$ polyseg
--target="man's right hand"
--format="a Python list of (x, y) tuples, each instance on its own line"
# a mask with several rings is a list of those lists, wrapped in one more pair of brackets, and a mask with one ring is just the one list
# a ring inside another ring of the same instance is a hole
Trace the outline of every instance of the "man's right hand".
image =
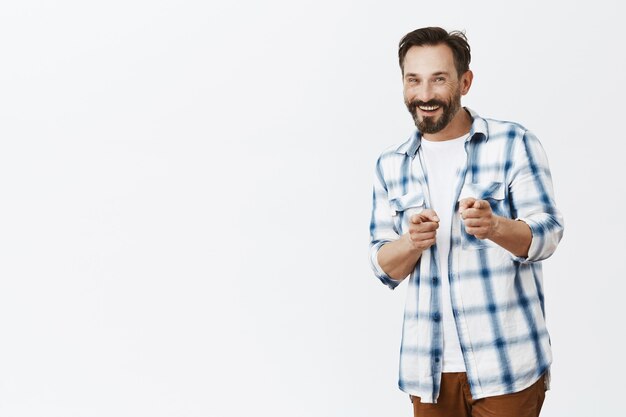
[(436, 231), (439, 226), (439, 218), (433, 210), (426, 209), (421, 212), (416, 214), (407, 214), (409, 217), (409, 228), (408, 232), (403, 234), (400, 239), (384, 244), (380, 249), (377, 256), (378, 262), (383, 271), (390, 277), (395, 280), (402, 280), (410, 274), (414, 269), (416, 264), (420, 257), (423, 250), (427, 249), (435, 243)]
[(422, 251), (432, 246), (436, 240), (436, 230), (438, 229), (440, 220), (434, 210), (430, 209), (426, 209), (419, 213), (411, 215), (409, 221), (409, 230), (407, 234), (410, 243), (413, 249)]

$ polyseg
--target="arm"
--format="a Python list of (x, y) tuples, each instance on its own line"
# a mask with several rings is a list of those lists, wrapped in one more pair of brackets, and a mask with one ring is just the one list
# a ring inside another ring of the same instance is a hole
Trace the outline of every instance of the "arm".
[(435, 242), (439, 219), (433, 210), (427, 209), (410, 217), (409, 232), (402, 235), (398, 240), (386, 244), (381, 247), (378, 253), (378, 263), (383, 271), (392, 279), (401, 281), (407, 277), (413, 270), (423, 251), (433, 245)]
[(374, 178), (373, 194), (372, 199), (372, 212), (370, 226), (370, 240), (369, 249), (370, 265), (376, 277), (383, 283), (393, 290), (400, 282), (388, 276), (378, 263), (378, 254), (382, 247), (399, 239), (399, 233), (395, 226), (391, 216), (392, 210), (389, 204), (387, 188), (382, 169), (382, 161), (383, 155), (378, 160), (376, 166), (376, 174)]
[(499, 216), (493, 214), (490, 204), (485, 200), (477, 200), (473, 198), (462, 199), (459, 205), (460, 214), (465, 224), (467, 233), (471, 234), (480, 239), (488, 239), (492, 241), (507, 250), (517, 257), (526, 258), (532, 241), (532, 235), (530, 227), (524, 221), (518, 221)]
[(412, 272), (421, 255), (422, 251), (434, 243), (434, 235), (439, 219), (435, 219), (434, 212), (425, 210), (418, 214), (411, 216), (411, 224), (408, 232), (401, 236), (394, 223), (393, 216), (394, 211), (390, 205), (385, 178), (380, 157), (377, 163), (373, 191), (372, 216), (370, 226), (370, 264), (375, 274), (384, 284), (393, 290), (408, 275)]
[(513, 158), (509, 184), (511, 207), (511, 212), (513, 217), (526, 223), (531, 230), (532, 238), (527, 257), (515, 259), (521, 262), (532, 262), (544, 260), (553, 254), (562, 238), (564, 227), (562, 215), (556, 206), (550, 170), (545, 152), (538, 139), (530, 132), (526, 131), (522, 139), (517, 142), (513, 150)]
[(540, 261), (549, 257), (555, 250), (563, 234), (563, 221), (554, 201), (551, 177), (545, 152), (536, 137), (527, 131), (522, 139), (516, 143), (513, 150), (508, 184), (510, 193), (511, 212), (515, 220), (493, 215), (488, 201), (469, 198), (462, 200), (459, 205), (459, 211), (466, 227), (466, 231), (480, 239), (489, 239), (513, 254), (517, 261), (524, 262)]

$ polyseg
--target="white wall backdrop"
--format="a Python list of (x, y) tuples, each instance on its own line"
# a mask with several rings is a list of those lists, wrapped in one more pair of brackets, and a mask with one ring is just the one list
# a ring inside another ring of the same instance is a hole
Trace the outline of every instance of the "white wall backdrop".
[(170, 416), (284, 416), (371, 417), (412, 415), (409, 400), (396, 386), (404, 285), (392, 293), (374, 278), (366, 259), (374, 161), (381, 150), (408, 137), (414, 126), (403, 104), (395, 50), (402, 35), (418, 27), (432, 25), (465, 30), (473, 49), (474, 86), (463, 102), (485, 116), (518, 121), (537, 133), (549, 155), (559, 204), (566, 219), (566, 234), (559, 250), (545, 265), (547, 314), (554, 349), (553, 384), (544, 407), (544, 416), (620, 415), (624, 371), (625, 218), (623, 121), (626, 65), (623, 50), (623, 18), (615, 2), (490, 2), (268, 1), (210, 2), (185, 0), (39, 1), (2, 2), (0, 9), (0, 415), (13, 417)]

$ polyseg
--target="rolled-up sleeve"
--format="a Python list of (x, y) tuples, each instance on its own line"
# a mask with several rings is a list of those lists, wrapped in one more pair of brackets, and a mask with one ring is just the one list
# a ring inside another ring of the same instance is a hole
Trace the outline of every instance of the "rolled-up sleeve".
[(375, 275), (386, 285), (392, 289), (399, 285), (401, 281), (395, 280), (390, 277), (383, 271), (378, 262), (377, 258), (380, 248), (386, 243), (399, 239), (399, 234), (393, 222), (393, 211), (389, 204), (388, 196), (382, 166), (383, 155), (376, 162), (376, 170), (374, 178), (374, 182), (372, 204), (372, 213), (370, 225), (370, 236), (369, 253), (370, 263)]
[(527, 258), (514, 257), (515, 260), (523, 263), (541, 261), (551, 256), (556, 249), (563, 235), (564, 225), (562, 216), (556, 206), (550, 170), (545, 152), (538, 139), (531, 132), (526, 131), (523, 137), (515, 143), (512, 156), (509, 186), (511, 207), (513, 217), (524, 222), (530, 227), (532, 238)]

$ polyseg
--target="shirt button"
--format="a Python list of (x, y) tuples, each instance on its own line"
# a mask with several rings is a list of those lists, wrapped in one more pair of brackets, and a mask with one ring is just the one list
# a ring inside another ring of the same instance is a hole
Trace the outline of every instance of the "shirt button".
[(432, 279), (432, 283), (436, 285), (438, 283), (438, 279), (437, 277), (433, 277)]
[(436, 323), (437, 322), (441, 319), (441, 317), (439, 313), (434, 313), (433, 315), (433, 319)]
[(440, 358), (438, 357), (436, 357), (435, 360), (436, 363), (439, 363), (440, 362)]

